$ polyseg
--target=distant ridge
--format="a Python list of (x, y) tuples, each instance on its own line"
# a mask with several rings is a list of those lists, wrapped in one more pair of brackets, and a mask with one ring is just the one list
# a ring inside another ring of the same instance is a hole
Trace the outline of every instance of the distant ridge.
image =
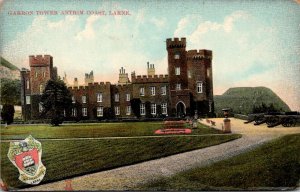
[(20, 69), (5, 59), (1, 56), (0, 59), (1, 60), (0, 65), (0, 79), (6, 78), (9, 79), (20, 79)]
[(1, 58), (1, 66), (3, 66), (12, 70), (19, 70), (19, 68), (12, 64), (8, 61), (2, 57)]
[(278, 96), (270, 89), (266, 87), (237, 87), (233, 88), (229, 88), (223, 95), (214, 95), (215, 108), (215, 112), (220, 115), (222, 108), (230, 107), (234, 113), (247, 114), (252, 113), (253, 108), (256, 107), (261, 106), (263, 103), (267, 105), (273, 104), (275, 108), (281, 111), (290, 111), (289, 106)]

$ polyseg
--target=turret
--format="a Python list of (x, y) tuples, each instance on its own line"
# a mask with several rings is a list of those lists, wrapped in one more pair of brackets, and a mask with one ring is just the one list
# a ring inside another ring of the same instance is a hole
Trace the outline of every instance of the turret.
[(93, 71), (89, 72), (91, 73), (85, 73), (85, 86), (86, 86), (90, 83), (94, 83), (94, 80)]
[(154, 64), (149, 64), (151, 63), (147, 62), (147, 75), (150, 76), (154, 76), (155, 74), (155, 69)]
[(130, 83), (128, 76), (128, 73), (125, 73), (125, 70), (122, 66), (121, 69), (119, 71), (119, 79), (118, 84), (121, 85), (127, 84)]
[(186, 53), (186, 38), (174, 38), (173, 40), (171, 39), (167, 39), (166, 42), (166, 48), (168, 52), (168, 69), (170, 86), (170, 90), (187, 89), (188, 85), (187, 80), (187, 65), (186, 60), (187, 62)]

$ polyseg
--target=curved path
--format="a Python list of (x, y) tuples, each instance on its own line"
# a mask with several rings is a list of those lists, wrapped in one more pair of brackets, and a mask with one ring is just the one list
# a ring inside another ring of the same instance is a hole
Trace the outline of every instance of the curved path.
[[(300, 127), (286, 128), (279, 126), (275, 128), (268, 128), (264, 125), (255, 126), (252, 124), (244, 124), (242, 120), (235, 119), (231, 119), (232, 129), (233, 133), (239, 133), (243, 135), (242, 138), (229, 142), (218, 145), (170, 156), (137, 164), (101, 172), (95, 173), (73, 178), (70, 180), (64, 180), (52, 183), (37, 186), (25, 189), (23, 190), (32, 190), (36, 191), (49, 190), (67, 190), (66, 185), (70, 186), (74, 190), (133, 190), (137, 186), (141, 184), (163, 176), (171, 176), (176, 173), (193, 168), (194, 167), (203, 166), (231, 157), (252, 149), (270, 140), (287, 134), (300, 133)], [(213, 120), (217, 123), (215, 128), (221, 129), (223, 120), (219, 118)], [(200, 121), (201, 123), (206, 124), (206, 121)]]

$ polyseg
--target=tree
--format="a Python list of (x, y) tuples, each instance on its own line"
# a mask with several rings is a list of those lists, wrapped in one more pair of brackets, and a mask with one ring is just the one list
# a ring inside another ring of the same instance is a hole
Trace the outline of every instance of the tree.
[(9, 104), (4, 104), (1, 112), (1, 116), (4, 122), (8, 123), (6, 124), (11, 124), (13, 121), (14, 115), (15, 109), (14, 111), (14, 106)]
[(45, 89), (41, 97), (41, 103), (43, 107), (42, 116), (45, 116), (51, 119), (51, 124), (55, 126), (57, 126), (62, 123), (64, 118), (63, 115), (64, 111), (70, 110), (70, 108), (72, 105), (71, 94), (62, 80), (56, 79), (58, 80), (49, 80), (46, 85)]
[(140, 108), (141, 100), (137, 98), (133, 98), (135, 99), (131, 99), (130, 101), (133, 114), (138, 118), (140, 118), (141, 114), (140, 116)]
[(6, 124), (11, 124), (13, 121), (15, 111), (14, 109), (14, 105), (20, 105), (21, 103), (20, 99), (21, 91), (20, 89), (21, 85), (20, 80), (15, 80), (4, 78), (0, 80), (1, 81), (0, 85), (2, 86), (0, 87), (1, 93), (1, 103), (3, 106), (1, 113), (1, 116), (4, 121), (8, 123)]
[(20, 80), (13, 80), (4, 78), (2, 79), (1, 80), (1, 103), (4, 104), (17, 105), (21, 105), (21, 100), (20, 102), (21, 94), (21, 84)]

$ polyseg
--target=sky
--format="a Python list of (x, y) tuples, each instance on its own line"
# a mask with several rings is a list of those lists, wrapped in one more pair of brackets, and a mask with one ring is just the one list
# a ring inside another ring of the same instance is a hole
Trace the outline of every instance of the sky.
[[(28, 55), (49, 54), (53, 56), (54, 64), (58, 69), (58, 73), (62, 77), (66, 72), (70, 84), (76, 76), (81, 84), (84, 80), (84, 73), (88, 73), (93, 70), (96, 82), (109, 81), (117, 84), (119, 68), (124, 67), (129, 75), (134, 71), (139, 75), (145, 75), (147, 62), (155, 64), (156, 74), (167, 74), (167, 55), (165, 42), (167, 38), (180, 37), (187, 37), (187, 50), (194, 49), (209, 49), (213, 51), (213, 72), (214, 94), (219, 95), (224, 93), (230, 87), (247, 87), (264, 86), (270, 88), (286, 102), (292, 110), (300, 110), (300, 6), (299, 1), (277, 0), (242, 0), (223, 1), (223, 0), (147, 1), (124, 0), (120, 1), (72, 0), (0, 0), (0, 32), (1, 55), (20, 68), (29, 68)], [(109, 15), (109, 11), (128, 11), (129, 15)], [(36, 11), (57, 11), (56, 15), (41, 15)], [(71, 15), (69, 11), (80, 11), (84, 14)], [(106, 15), (97, 15), (89, 13), (105, 11)], [(18, 11), (23, 11), (21, 15), (16, 15)]]

